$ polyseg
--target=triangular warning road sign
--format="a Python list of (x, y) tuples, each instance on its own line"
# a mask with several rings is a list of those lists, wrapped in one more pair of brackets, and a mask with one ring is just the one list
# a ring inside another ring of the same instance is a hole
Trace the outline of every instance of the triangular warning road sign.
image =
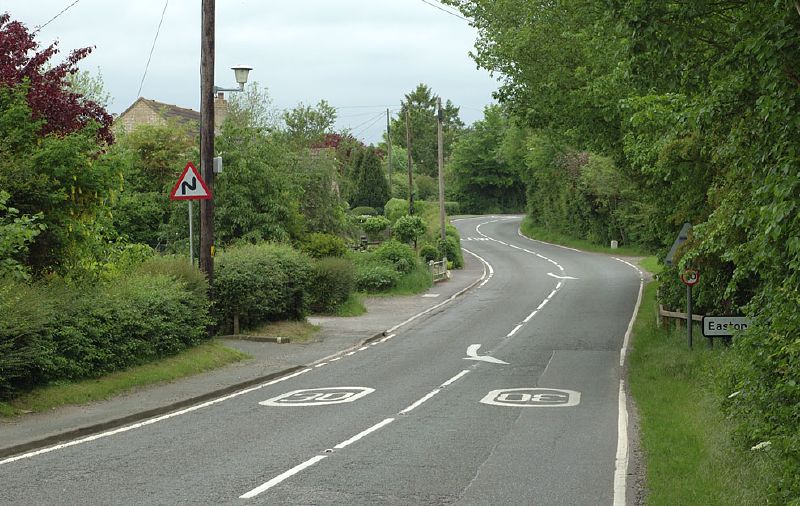
[(173, 188), (170, 195), (170, 200), (204, 200), (211, 199), (211, 193), (200, 175), (198, 171), (192, 163), (188, 162), (177, 182)]

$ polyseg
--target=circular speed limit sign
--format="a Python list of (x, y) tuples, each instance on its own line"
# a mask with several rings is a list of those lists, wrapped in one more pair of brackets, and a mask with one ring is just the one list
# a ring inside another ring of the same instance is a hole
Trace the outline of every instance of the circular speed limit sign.
[(686, 269), (680, 276), (681, 281), (688, 286), (692, 286), (696, 285), (699, 281), (700, 275), (699, 271), (694, 269)]

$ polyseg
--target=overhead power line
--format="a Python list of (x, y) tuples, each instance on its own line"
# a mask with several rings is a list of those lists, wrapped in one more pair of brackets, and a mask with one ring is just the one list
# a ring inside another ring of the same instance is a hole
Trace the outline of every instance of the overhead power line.
[(140, 84), (139, 88), (137, 92), (137, 97), (141, 96), (141, 91), (147, 74), (152, 57), (156, 44), (169, 2), (169, 0), (166, 0), (157, 29), (151, 49), (148, 58), (146, 65)]
[(435, 3), (431, 2), (427, 0), (420, 0), (424, 3), (450, 15), (466, 21), (470, 21), (469, 19), (453, 11), (447, 9)]
[(80, 1), (81, 0), (74, 0), (73, 2), (63, 9), (49, 20), (43, 24), (37, 27), (32, 33), (33, 36), (49, 24), (59, 17)]

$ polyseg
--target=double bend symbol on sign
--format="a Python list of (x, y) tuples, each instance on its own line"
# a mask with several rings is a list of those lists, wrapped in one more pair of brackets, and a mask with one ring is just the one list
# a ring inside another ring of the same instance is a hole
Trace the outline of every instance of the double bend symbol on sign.
[(188, 162), (177, 182), (173, 188), (170, 195), (170, 200), (204, 200), (211, 199), (211, 193), (200, 175), (198, 171), (192, 163)]

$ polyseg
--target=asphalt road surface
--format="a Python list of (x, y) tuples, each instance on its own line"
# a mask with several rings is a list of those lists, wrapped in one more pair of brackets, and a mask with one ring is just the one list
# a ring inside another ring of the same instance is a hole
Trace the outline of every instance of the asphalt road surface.
[(518, 234), (519, 217), (477, 217), (458, 221), (463, 247), (482, 260), (487, 277), (468, 293), (437, 312), (401, 328), (380, 341), (238, 394), (43, 453), (0, 463), (0, 504), (261, 504), (312, 505), (339, 504), (587, 505), (624, 504), (626, 447), (624, 395), (620, 396), (624, 341), (640, 294), (641, 275), (633, 266), (607, 256), (583, 253), (526, 239)]

